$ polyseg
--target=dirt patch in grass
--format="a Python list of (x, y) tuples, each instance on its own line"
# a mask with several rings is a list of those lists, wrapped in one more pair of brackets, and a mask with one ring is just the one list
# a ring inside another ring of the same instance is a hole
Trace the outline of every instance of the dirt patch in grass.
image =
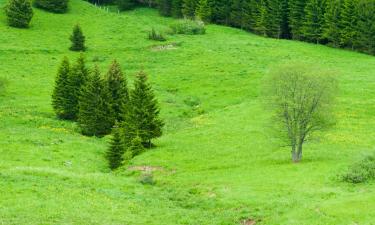
[(130, 171), (134, 171), (149, 172), (159, 171), (163, 171), (166, 170), (162, 167), (152, 166), (132, 166), (128, 167), (129, 172)]
[(256, 223), (256, 221), (251, 219), (246, 219), (241, 221), (241, 225), (255, 225)]

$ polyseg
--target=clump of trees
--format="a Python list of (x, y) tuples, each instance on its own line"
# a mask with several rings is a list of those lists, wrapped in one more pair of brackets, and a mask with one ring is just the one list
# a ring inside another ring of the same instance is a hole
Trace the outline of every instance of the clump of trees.
[(20, 28), (28, 28), (33, 16), (33, 12), (31, 2), (30, 0), (9, 0), (9, 1), (5, 7), (5, 13), (7, 17), (7, 21), (9, 25), (10, 26)]
[(292, 158), (293, 162), (299, 162), (302, 160), (304, 143), (317, 131), (328, 127), (332, 125), (333, 119), (332, 109), (333, 110), (334, 95), (337, 86), (336, 81), (332, 75), (315, 70), (302, 65), (294, 65), (290, 66), (283, 66), (278, 68), (265, 79), (265, 87), (264, 92), (267, 105), (270, 110), (274, 113), (275, 121), (278, 126), (281, 136), (291, 148)]
[(68, 6), (69, 0), (34, 0), (34, 6), (51, 12), (58, 13), (64, 13), (68, 10)]
[(97, 66), (90, 72), (86, 66), (84, 57), (81, 55), (73, 66), (70, 66), (69, 59), (65, 57), (62, 61), (57, 73), (54, 90), (52, 96), (52, 105), (58, 118), (77, 121), (83, 135), (100, 137), (112, 133), (112, 138), (110, 147), (107, 153), (107, 158), (112, 169), (115, 169), (124, 164), (128, 163), (131, 159), (144, 151), (144, 149), (153, 147), (152, 140), (161, 136), (164, 124), (159, 115), (159, 107), (151, 86), (148, 81), (147, 76), (143, 71), (138, 73), (134, 82), (134, 88), (130, 90), (128, 88), (127, 80), (122, 71), (119, 63), (115, 59), (112, 63), (106, 75), (102, 76)]
[(81, 28), (79, 24), (76, 24), (73, 29), (73, 32), (71, 36), (70, 37), (71, 45), (70, 50), (75, 51), (84, 51), (86, 50), (85, 41), (85, 37)]

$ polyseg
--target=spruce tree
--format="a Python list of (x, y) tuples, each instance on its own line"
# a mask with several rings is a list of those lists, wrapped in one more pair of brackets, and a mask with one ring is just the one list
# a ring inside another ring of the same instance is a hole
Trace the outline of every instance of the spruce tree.
[(240, 28), (240, 29), (251, 30), (251, 24), (252, 20), (251, 15), (251, 7), (253, 7), (249, 4), (252, 2), (245, 0), (232, 0), (231, 5), (230, 19), (230, 23), (232, 26)]
[(171, 0), (157, 0), (157, 7), (160, 14), (160, 15), (165, 16), (171, 16), (172, 3)]
[(212, 9), (211, 12), (212, 12), (211, 21), (216, 23), (221, 24), (227, 25), (230, 24), (230, 12), (231, 2), (227, 0), (212, 0), (212, 1), (210, 4)]
[(280, 38), (282, 33), (281, 26), (282, 19), (281, 2), (280, 0), (267, 0), (268, 4), (266, 5), (268, 6), (267, 10), (267, 35), (270, 37), (276, 38)]
[(194, 19), (195, 17), (195, 12), (197, 4), (197, 0), (183, 0), (182, 10), (183, 16), (190, 19)]
[(75, 120), (77, 119), (77, 115), (79, 110), (78, 104), (80, 95), (81, 93), (81, 89), (88, 79), (89, 73), (87, 68), (85, 64), (85, 59), (82, 53), (79, 58), (77, 60), (75, 64), (71, 69), (71, 70), (68, 81), (68, 95), (69, 95), (67, 103), (66, 112), (66, 119)]
[(171, 16), (176, 17), (174, 18), (179, 18), (183, 16), (182, 13), (182, 8), (183, 0), (170, 0), (172, 1), (171, 6)]
[(81, 93), (79, 100), (78, 124), (80, 128), (83, 135), (101, 137), (110, 133), (113, 124), (111, 123), (113, 122), (111, 106), (109, 102), (111, 97), (106, 87), (105, 82), (100, 76), (100, 72), (98, 67), (96, 66), (88, 80), (83, 87)]
[(34, 0), (34, 6), (51, 12), (58, 13), (65, 13), (68, 9), (68, 0)]
[(69, 105), (70, 98), (69, 100), (70, 95), (69, 90), (69, 82), (70, 70), (69, 59), (65, 56), (58, 70), (57, 76), (56, 77), (54, 90), (52, 96), (52, 105), (55, 112), (58, 118), (63, 119), (69, 119), (69, 111), (70, 103)]
[(342, 46), (348, 47), (353, 49), (354, 47), (354, 41), (356, 40), (357, 34), (357, 24), (358, 20), (356, 4), (357, 0), (344, 0), (341, 15), (341, 23), (340, 21), (341, 27), (340, 42)]
[(113, 128), (112, 133), (112, 137), (109, 149), (107, 150), (106, 157), (108, 161), (109, 165), (109, 167), (113, 170), (118, 168), (121, 166), (123, 159), (123, 155), (126, 149), (126, 147), (124, 143), (121, 129), (117, 125)]
[(258, 6), (258, 14), (256, 19), (255, 28), (254, 28), (257, 34), (264, 36), (267, 36), (267, 31), (268, 31), (267, 27), (268, 23), (268, 16), (269, 16), (268, 12), (268, 8), (266, 0), (261, 0)]
[(120, 11), (130, 10), (134, 8), (135, 7), (137, 3), (136, 0), (116, 0), (117, 5)]
[(341, 16), (342, 0), (332, 0), (327, 3), (327, 6), (326, 11), (324, 17), (324, 22), (323, 37), (331, 44), (336, 47), (340, 46), (341, 25)]
[(107, 87), (109, 92), (111, 96), (110, 103), (112, 107), (113, 117), (117, 122), (122, 122), (124, 118), (124, 114), (126, 113), (127, 107), (129, 107), (130, 102), (129, 101), (129, 95), (127, 83), (127, 79), (124, 76), (119, 63), (115, 60), (114, 60), (106, 76)]
[(131, 106), (128, 113), (124, 123), (125, 127), (125, 135), (129, 135), (131, 139), (138, 136), (142, 139), (143, 144), (148, 147), (151, 147), (151, 140), (154, 138), (160, 137), (162, 134), (163, 121), (159, 117), (159, 110), (158, 103), (155, 97), (150, 84), (148, 83), (146, 74), (142, 70), (137, 76), (134, 85), (134, 89), (130, 92), (130, 96)]
[(280, 37), (285, 39), (289, 39), (293, 36), (291, 36), (291, 31), (289, 23), (289, 0), (281, 0), (280, 5), (281, 3), (280, 10), (281, 10), (280, 15), (280, 24), (281, 32)]
[(73, 27), (73, 32), (70, 38), (72, 44), (70, 48), (70, 50), (75, 51), (85, 51), (86, 47), (85, 46), (85, 36), (84, 36), (81, 28), (79, 24), (76, 24), (74, 28)]
[(137, 137), (133, 138), (128, 149), (128, 151), (130, 151), (131, 152), (133, 157), (134, 157), (141, 154), (144, 150), (144, 146), (143, 145), (142, 140), (139, 136), (135, 136)]
[(204, 22), (209, 23), (211, 20), (211, 8), (208, 0), (199, 0), (199, 2), (197, 6), (195, 14), (197, 18), (203, 21)]
[(324, 20), (324, 0), (308, 0), (308, 3), (306, 4), (305, 11), (305, 18), (303, 26), (303, 32), (304, 38), (308, 41), (318, 43), (322, 39)]
[(357, 37), (355, 41), (356, 46), (363, 52), (375, 55), (375, 0), (360, 0), (357, 7), (357, 16), (358, 20), (357, 25)]
[(293, 39), (297, 40), (301, 40), (303, 36), (303, 30), (302, 32), (303, 23), (305, 15), (305, 11), (306, 0), (289, 0), (289, 24), (291, 29), (292, 37)]
[(9, 0), (8, 4), (5, 7), (5, 13), (7, 17), (7, 21), (9, 26), (20, 28), (27, 28), (33, 16), (33, 12), (31, 2), (30, 0)]

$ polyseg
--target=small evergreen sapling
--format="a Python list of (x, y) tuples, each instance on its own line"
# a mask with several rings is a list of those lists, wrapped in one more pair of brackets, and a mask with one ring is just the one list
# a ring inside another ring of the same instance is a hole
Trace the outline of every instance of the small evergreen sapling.
[(118, 168), (121, 166), (122, 162), (122, 158), (125, 151), (125, 146), (122, 135), (122, 131), (117, 124), (115, 126), (112, 131), (112, 137), (109, 149), (108, 150), (106, 156), (109, 163), (109, 167), (113, 170)]
[(57, 76), (56, 77), (54, 90), (52, 96), (52, 105), (55, 112), (58, 118), (63, 119), (68, 119), (70, 118), (69, 111), (70, 104), (69, 103), (70, 92), (69, 91), (69, 82), (70, 70), (69, 59), (65, 56), (58, 70)]
[(70, 48), (70, 50), (75, 51), (84, 51), (86, 50), (85, 43), (85, 36), (84, 36), (81, 28), (79, 24), (76, 24), (74, 28), (73, 27), (73, 32), (70, 38), (72, 44)]
[(5, 7), (5, 13), (7, 17), (7, 21), (9, 25), (10, 26), (20, 28), (27, 28), (33, 16), (33, 12), (31, 2), (30, 0), (10, 0), (6, 6)]
[(100, 74), (99, 68), (96, 66), (89, 79), (86, 83), (82, 89), (81, 94), (79, 99), (79, 103), (78, 124), (81, 129), (82, 134), (89, 136), (94, 136), (101, 137), (110, 133), (112, 126), (112, 120), (113, 122), (111, 106), (109, 102), (110, 98), (110, 94), (105, 86), (105, 82), (101, 79)]

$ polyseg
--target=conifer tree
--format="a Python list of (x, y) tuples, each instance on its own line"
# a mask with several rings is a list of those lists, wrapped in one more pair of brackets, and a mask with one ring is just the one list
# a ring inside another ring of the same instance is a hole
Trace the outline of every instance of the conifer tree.
[(342, 0), (331, 0), (327, 2), (326, 14), (325, 12), (324, 19), (325, 19), (323, 33), (323, 37), (327, 39), (329, 43), (330, 43), (334, 46), (339, 46), (341, 38), (340, 39), (341, 31), (341, 16)]
[(203, 21), (204, 22), (209, 23), (211, 20), (211, 8), (208, 0), (199, 0), (199, 2), (197, 6), (195, 14), (197, 18)]
[(68, 0), (34, 0), (34, 6), (51, 12), (58, 13), (64, 13), (67, 11), (68, 7)]
[(212, 0), (212, 2), (210, 4), (212, 9), (211, 11), (212, 13), (211, 20), (216, 23), (221, 24), (228, 25), (230, 22), (230, 5), (231, 7), (230, 1), (226, 0)]
[(124, 118), (124, 114), (126, 113), (127, 107), (129, 107), (130, 102), (129, 101), (129, 95), (127, 83), (127, 79), (124, 76), (119, 63), (115, 60), (114, 60), (106, 76), (107, 87), (109, 92), (111, 96), (110, 102), (112, 109), (113, 115), (113, 119), (119, 122), (122, 122)]
[(280, 16), (281, 38), (288, 39), (292, 38), (291, 37), (291, 30), (289, 24), (289, 18), (288, 18), (290, 13), (289, 10), (289, 0), (281, 0), (280, 3), (281, 4), (280, 7), (281, 13), (280, 11)]
[(69, 59), (65, 56), (58, 70), (57, 76), (56, 77), (54, 90), (52, 96), (52, 105), (55, 112), (58, 118), (63, 119), (69, 119), (69, 111), (70, 103), (69, 105), (70, 98), (69, 100), (70, 95), (69, 90), (69, 82), (70, 70)]
[(171, 16), (176, 17), (174, 18), (179, 18), (183, 16), (182, 13), (182, 8), (183, 0), (170, 0), (172, 1), (171, 6)]
[(357, 25), (357, 33), (358, 33), (357, 37), (355, 41), (356, 46), (362, 51), (370, 54), (374, 54), (375, 56), (375, 0), (360, 0), (357, 7), (357, 16), (358, 20)]
[(130, 144), (128, 151), (130, 151), (131, 152), (133, 157), (134, 157), (140, 154), (144, 151), (144, 147), (142, 143), (142, 139), (138, 136), (134, 137), (136, 138), (133, 138)]
[(267, 36), (267, 31), (268, 31), (267, 27), (268, 23), (268, 8), (266, 0), (261, 0), (258, 6), (258, 14), (256, 20), (255, 26), (255, 30), (258, 34), (263, 36)]
[(183, 0), (182, 10), (183, 16), (190, 19), (194, 19), (195, 17), (195, 12), (197, 4), (197, 0)]
[(85, 51), (86, 47), (85, 46), (85, 36), (84, 36), (81, 28), (79, 24), (76, 24), (74, 28), (73, 27), (73, 32), (70, 38), (72, 44), (70, 48), (70, 50), (75, 51)]
[(304, 10), (306, 4), (306, 0), (289, 0), (289, 24), (291, 29), (292, 37), (292, 38), (297, 40), (301, 40), (303, 36), (303, 32), (302, 30), (305, 12)]
[(105, 83), (101, 78), (99, 68), (96, 66), (88, 80), (83, 87), (81, 93), (79, 100), (78, 124), (81, 129), (82, 134), (89, 136), (96, 136), (100, 137), (110, 133), (113, 123), (112, 112), (110, 103), (110, 94), (107, 89)]
[(358, 21), (356, 4), (357, 0), (344, 0), (341, 15), (341, 28), (342, 28), (340, 36), (340, 42), (342, 46), (348, 47), (353, 49), (354, 47), (354, 41), (356, 40), (357, 34), (357, 21)]
[(268, 6), (267, 10), (267, 35), (270, 37), (276, 38), (280, 38), (282, 33), (281, 26), (282, 20), (281, 1), (279, 0), (267, 0), (268, 4), (266, 5)]
[(170, 0), (157, 0), (157, 7), (159, 11), (160, 15), (165, 16), (171, 16), (172, 5), (172, 1)]
[(252, 21), (251, 14), (251, 8), (250, 1), (244, 0), (232, 0), (231, 4), (230, 21), (231, 25), (238, 28), (247, 30), (251, 30), (251, 25)]
[(146, 74), (142, 71), (138, 73), (134, 85), (134, 89), (130, 92), (131, 106), (128, 113), (124, 123), (125, 127), (125, 136), (129, 135), (131, 139), (138, 136), (142, 139), (142, 143), (146, 145), (147, 147), (151, 147), (151, 140), (154, 138), (160, 137), (162, 134), (163, 121), (159, 117), (159, 110), (158, 103), (155, 97), (151, 87), (147, 80)]
[(27, 28), (33, 16), (33, 12), (31, 2), (30, 0), (9, 0), (8, 4), (5, 7), (5, 13), (7, 17), (7, 21), (9, 26), (20, 28)]
[(79, 58), (77, 60), (75, 64), (71, 69), (71, 70), (68, 81), (69, 98), (68, 98), (66, 110), (66, 119), (76, 120), (77, 118), (78, 113), (79, 109), (78, 105), (79, 99), (81, 93), (81, 89), (88, 79), (89, 73), (87, 68), (85, 64), (85, 59), (82, 53)]
[(123, 140), (121, 129), (117, 125), (113, 128), (112, 133), (112, 137), (109, 149), (107, 150), (106, 157), (108, 161), (109, 165), (109, 167), (113, 170), (118, 168), (121, 166), (123, 159), (123, 155), (126, 149), (126, 147)]
[(303, 34), (306, 40), (312, 42), (319, 43), (319, 42), (322, 38), (323, 29), (324, 21), (324, 0), (308, 0), (308, 1), (305, 8), (305, 18), (303, 26)]
[(116, 0), (117, 5), (120, 11), (130, 10), (134, 8), (135, 7), (137, 3), (136, 0)]

